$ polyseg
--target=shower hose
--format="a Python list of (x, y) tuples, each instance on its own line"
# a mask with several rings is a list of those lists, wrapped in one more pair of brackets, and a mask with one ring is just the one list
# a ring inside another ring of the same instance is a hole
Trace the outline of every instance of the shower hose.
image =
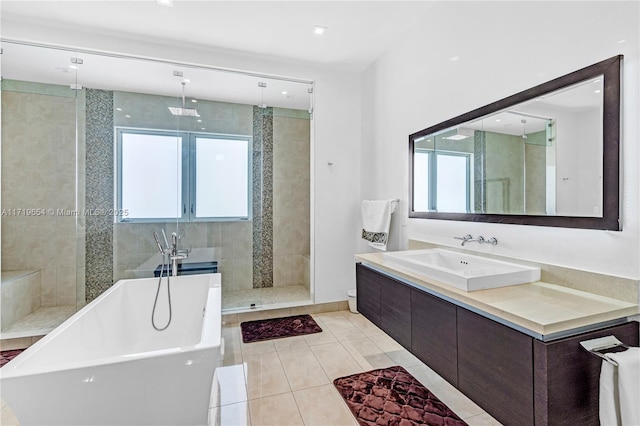
[(164, 272), (165, 260), (166, 256), (163, 252), (163, 256), (159, 279), (156, 293), (153, 307), (151, 319), (152, 325), (156, 331), (162, 331), (168, 328), (171, 322), (172, 318), (171, 291), (170, 293), (170, 272), (167, 266), (167, 294), (169, 310), (169, 319), (164, 327), (158, 327), (155, 322), (155, 314), (163, 276)]

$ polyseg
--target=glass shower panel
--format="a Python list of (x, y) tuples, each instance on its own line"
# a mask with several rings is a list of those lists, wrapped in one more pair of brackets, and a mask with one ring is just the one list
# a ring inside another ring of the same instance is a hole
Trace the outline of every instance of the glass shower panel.
[(112, 158), (102, 163), (109, 169), (114, 177), (108, 186), (115, 198), (109, 201), (118, 213), (111, 223), (113, 239), (111, 246), (113, 282), (127, 278), (147, 278), (159, 276), (163, 264), (168, 262), (160, 252), (154, 238), (154, 232), (158, 234), (161, 244), (165, 248), (170, 245), (172, 233), (181, 236), (177, 224), (185, 218), (184, 204), (187, 146), (186, 134), (183, 130), (183, 117), (172, 112), (171, 108), (182, 108), (182, 77), (173, 73), (177, 70), (173, 65), (132, 58), (98, 58), (102, 61), (109, 61), (108, 67), (116, 73), (110, 81), (101, 79), (112, 99), (111, 114), (113, 118), (110, 143), (114, 151)]
[(83, 300), (84, 275), (80, 264), (84, 256), (84, 246), (77, 244), (82, 235), (78, 230), (84, 213), (78, 206), (83, 195), (78, 183), (78, 171), (82, 166), (82, 140), (77, 133), (77, 118), (83, 114), (79, 107), (83, 94), (77, 83), (77, 70), (82, 64), (74, 51), (54, 49), (3, 42), (2, 69), (2, 236), (2, 250), (1, 319), (0, 330), (2, 339), (45, 335), (74, 313)]
[[(284, 103), (282, 107), (273, 107), (273, 189), (272, 193), (273, 213), (273, 286), (270, 295), (264, 294), (265, 302), (278, 305), (311, 303), (313, 299), (313, 284), (311, 278), (311, 176), (310, 170), (311, 152), (311, 133), (312, 125), (311, 116), (308, 110), (287, 108), (294, 105)], [(300, 87), (299, 91), (306, 91), (306, 87)]]
[[(181, 261), (180, 273), (222, 272), (224, 310), (308, 303), (312, 300), (310, 222), (311, 83), (130, 57), (17, 45), (5, 48), (3, 59), (3, 163), (12, 156), (7, 155), (11, 109), (4, 106), (13, 92), (53, 97), (58, 103), (70, 98), (69, 130), (60, 126), (46, 132), (66, 141), (62, 150), (59, 139), (49, 145), (55, 152), (41, 150), (19, 151), (20, 156), (37, 158), (43, 164), (55, 157), (59, 175), (69, 177), (68, 184), (51, 178), (58, 186), (49, 192), (57, 223), (44, 226), (38, 233), (48, 241), (60, 241), (69, 235), (71, 248), (59, 256), (72, 256), (73, 261), (51, 259), (37, 267), (56, 279), (56, 284), (46, 284), (47, 297), (66, 298), (81, 305), (92, 300), (120, 279), (154, 277), (163, 261), (152, 233), (177, 234), (179, 249), (189, 249), (189, 256)], [(40, 243), (24, 230), (14, 231), (3, 214), (3, 271), (23, 268), (21, 261), (39, 252)], [(47, 127), (40, 113), (20, 109), (20, 122), (28, 135)], [(3, 209), (13, 203), (4, 185), (11, 182), (10, 171), (3, 170)], [(74, 297), (64, 297), (60, 283), (75, 280)], [(28, 248), (17, 246), (18, 234), (32, 240)], [(42, 252), (59, 254), (59, 247), (48, 249), (44, 242)], [(13, 62), (13, 48), (26, 51)], [(37, 127), (28, 121), (34, 117), (40, 118)], [(28, 169), (14, 170), (21, 178)], [(66, 161), (73, 162), (69, 167), (58, 167)], [(63, 194), (70, 187), (71, 199)], [(39, 73), (37, 63), (45, 70)]]

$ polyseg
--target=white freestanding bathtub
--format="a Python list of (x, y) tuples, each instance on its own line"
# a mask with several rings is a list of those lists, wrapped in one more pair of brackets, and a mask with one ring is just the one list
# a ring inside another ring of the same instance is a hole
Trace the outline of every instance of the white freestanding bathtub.
[[(209, 405), (214, 371), (221, 359), (221, 298), (220, 273), (188, 276), (171, 277), (172, 322), (165, 331), (157, 331), (152, 327), (151, 318), (158, 278), (121, 280), (54, 330), (0, 369), (1, 397), (10, 405), (22, 426), (33, 425), (207, 425)], [(156, 311), (156, 325), (163, 328), (168, 318), (166, 278), (163, 278)]]

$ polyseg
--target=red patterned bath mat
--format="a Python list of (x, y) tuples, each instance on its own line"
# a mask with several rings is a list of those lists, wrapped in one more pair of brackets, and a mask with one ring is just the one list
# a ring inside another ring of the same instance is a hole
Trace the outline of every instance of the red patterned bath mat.
[(10, 350), (0, 351), (0, 367), (4, 366), (6, 364), (18, 355), (24, 351), (24, 349), (18, 349), (16, 350)]
[(333, 383), (358, 421), (361, 426), (390, 425), (436, 425), (459, 426), (467, 424), (400, 365), (387, 368), (375, 370), (335, 379)]
[(322, 332), (322, 330), (310, 315), (299, 315), (273, 319), (250, 321), (241, 323), (242, 338), (244, 343), (248, 343), (272, 339), (296, 336)]

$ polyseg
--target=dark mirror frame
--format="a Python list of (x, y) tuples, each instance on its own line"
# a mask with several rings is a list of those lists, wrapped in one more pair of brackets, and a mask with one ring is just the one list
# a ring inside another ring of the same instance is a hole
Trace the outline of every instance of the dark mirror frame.
[[(621, 68), (623, 55), (618, 55), (508, 97), (409, 135), (409, 218), (416, 218), (497, 223), (574, 228), (595, 229), (619, 231), (621, 227), (619, 215), (620, 207), (620, 178), (619, 174), (620, 146), (620, 108)], [(538, 215), (512, 215), (473, 213), (455, 213), (414, 211), (413, 187), (414, 141), (419, 138), (464, 123), (469, 122), (516, 105), (600, 75), (604, 75), (603, 109), (603, 217), (552, 216)]]

